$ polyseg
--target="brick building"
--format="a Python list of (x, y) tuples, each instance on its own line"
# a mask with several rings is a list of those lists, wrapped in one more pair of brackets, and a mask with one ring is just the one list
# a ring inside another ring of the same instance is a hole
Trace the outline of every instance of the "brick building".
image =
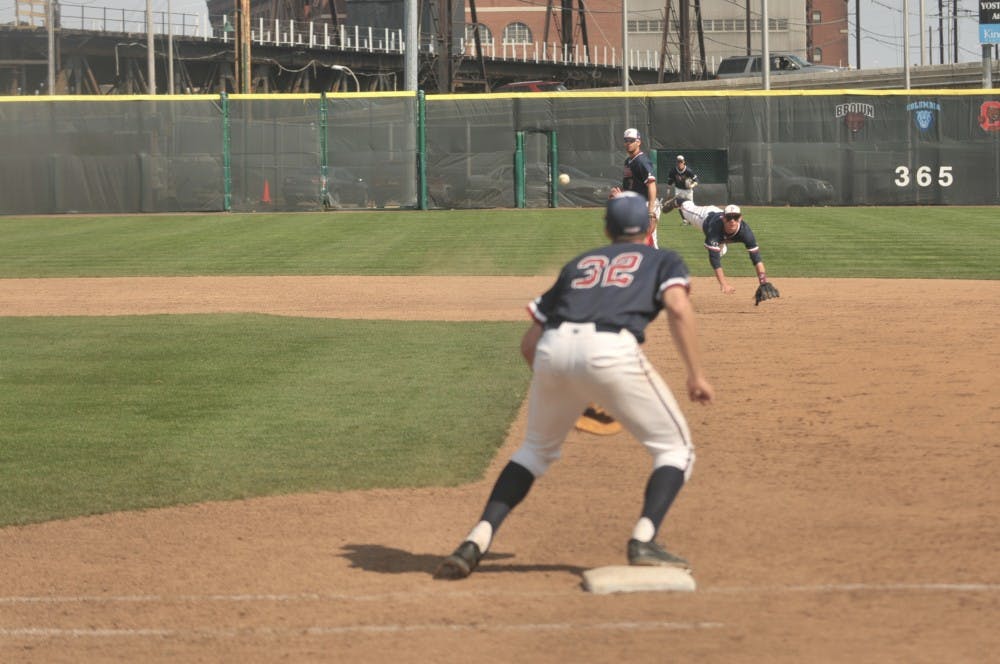
[[(620, 54), (622, 43), (622, 0), (584, 0), (585, 10), (582, 21), (577, 10), (580, 3), (576, 0), (476, 0), (477, 18), (481, 27), (481, 38), (489, 50), (496, 53), (530, 44), (569, 44), (580, 49), (585, 42), (594, 51)], [(792, 52), (812, 62), (844, 66), (848, 65), (848, 0), (768, 0), (769, 50)], [(761, 51), (760, 0), (750, 0), (749, 32), (745, 4), (737, 0), (701, 0), (705, 68), (712, 73), (722, 57), (747, 53), (748, 36), (751, 51)], [(664, 47), (664, 13), (668, 3), (664, 0), (628, 0), (628, 46), (632, 58), (657, 58)], [(670, 0), (671, 12), (666, 38), (669, 69), (680, 67), (679, 20), (681, 0)], [(688, 0), (691, 26), (689, 46), (695, 72), (700, 69), (701, 51), (697, 34), (694, 0)], [(466, 35), (471, 41), (471, 9), (466, 5)], [(573, 9), (563, 17), (563, 4)]]

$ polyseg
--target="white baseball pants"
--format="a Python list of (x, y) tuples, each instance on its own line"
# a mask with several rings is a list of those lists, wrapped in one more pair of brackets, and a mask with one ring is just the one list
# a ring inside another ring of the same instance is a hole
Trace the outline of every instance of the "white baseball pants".
[(686, 420), (669, 388), (644, 354), (634, 336), (627, 331), (599, 333), (593, 323), (563, 323), (559, 328), (545, 330), (537, 346), (529, 395), (529, 409), (525, 439), (511, 459), (525, 467), (536, 477), (540, 477), (561, 454), (561, 448), (565, 438), (588, 404), (597, 403), (616, 419), (640, 441), (652, 458), (653, 467), (672, 466), (682, 470), (689, 478), (695, 458), (694, 449)]

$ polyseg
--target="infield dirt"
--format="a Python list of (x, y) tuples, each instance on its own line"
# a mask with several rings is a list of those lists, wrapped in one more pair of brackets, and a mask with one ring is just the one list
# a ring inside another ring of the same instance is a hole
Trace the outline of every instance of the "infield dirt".
[[(733, 296), (722, 296), (711, 279), (696, 279), (693, 292), (709, 374), (719, 393), (716, 405), (701, 408), (682, 400), (699, 451), (694, 473), (663, 526), (668, 547), (693, 561), (698, 590), (690, 594), (644, 593), (595, 597), (580, 590), (582, 571), (621, 562), (649, 469), (646, 453), (627, 433), (607, 437), (571, 432), (563, 456), (506, 523), (479, 570), (464, 582), (434, 581), (430, 574), (477, 519), (488, 489), (523, 432), (524, 410), (482, 481), (455, 488), (294, 495), (125, 513), (0, 529), (0, 661), (9, 662), (739, 662), (988, 662), (1000, 651), (1000, 492), (1000, 404), (996, 371), (1000, 364), (1000, 281), (778, 279), (781, 299), (753, 307), (751, 279)], [(232, 278), (0, 280), (0, 315), (106, 315), (240, 311), (295, 316), (440, 320), (525, 320), (525, 303), (550, 285), (551, 278), (236, 277)], [(662, 318), (651, 326), (646, 351), (676, 392), (683, 395), (683, 376)]]

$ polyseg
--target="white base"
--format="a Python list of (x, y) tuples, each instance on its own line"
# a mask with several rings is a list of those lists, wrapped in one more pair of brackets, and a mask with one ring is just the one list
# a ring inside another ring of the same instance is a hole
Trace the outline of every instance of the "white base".
[(595, 594), (606, 594), (624, 592), (664, 591), (683, 592), (693, 592), (697, 587), (691, 574), (679, 568), (648, 566), (620, 566), (607, 566), (588, 570), (583, 573), (583, 589)]

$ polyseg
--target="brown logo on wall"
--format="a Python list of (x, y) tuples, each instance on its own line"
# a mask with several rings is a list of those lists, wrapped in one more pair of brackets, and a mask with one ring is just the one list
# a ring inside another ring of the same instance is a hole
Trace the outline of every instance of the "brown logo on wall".
[(835, 106), (835, 114), (837, 118), (843, 117), (846, 125), (853, 135), (857, 133), (865, 126), (865, 118), (875, 118), (875, 110), (874, 105), (861, 102), (849, 102)]

